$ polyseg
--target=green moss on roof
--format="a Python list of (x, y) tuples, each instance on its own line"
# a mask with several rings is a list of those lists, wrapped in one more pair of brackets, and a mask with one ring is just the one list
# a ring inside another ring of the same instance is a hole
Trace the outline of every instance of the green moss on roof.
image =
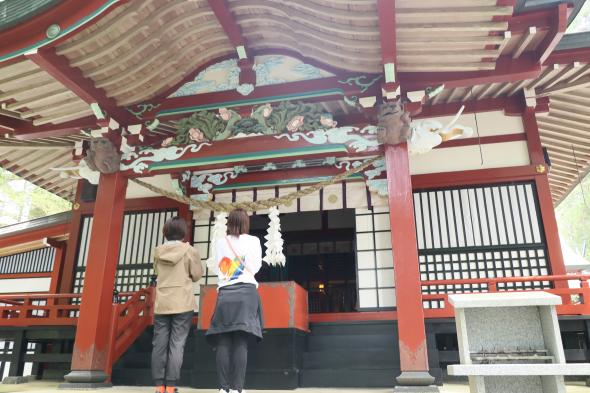
[(62, 0), (0, 0), (0, 30), (5, 30), (31, 18), (58, 4)]

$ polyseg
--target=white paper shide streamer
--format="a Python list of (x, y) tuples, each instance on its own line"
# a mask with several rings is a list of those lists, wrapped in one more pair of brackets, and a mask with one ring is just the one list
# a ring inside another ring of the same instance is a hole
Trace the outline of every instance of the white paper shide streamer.
[(284, 243), (281, 232), (281, 227), (279, 215), (280, 213), (278, 207), (273, 207), (269, 209), (269, 217), (270, 221), (267, 233), (265, 239), (267, 240), (265, 244), (266, 248), (266, 256), (262, 259), (270, 265), (285, 266), (286, 258), (283, 252), (283, 243)]
[(211, 237), (209, 247), (209, 257), (206, 262), (208, 269), (216, 272), (217, 267), (215, 251), (215, 245), (219, 239), (221, 239), (225, 237), (227, 233), (227, 220), (228, 214), (225, 212), (220, 212), (216, 214), (215, 222), (211, 230)]

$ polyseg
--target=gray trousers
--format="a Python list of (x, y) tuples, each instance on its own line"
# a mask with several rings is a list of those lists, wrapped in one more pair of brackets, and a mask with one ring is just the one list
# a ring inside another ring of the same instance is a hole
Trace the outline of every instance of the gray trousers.
[(221, 389), (228, 390), (233, 389), (241, 392), (244, 386), (246, 373), (247, 361), (248, 333), (241, 331), (233, 331), (235, 332), (220, 333), (218, 339), (216, 349), (216, 359), (218, 376)]
[(154, 321), (153, 349), (151, 360), (152, 376), (156, 385), (176, 386), (176, 382), (180, 377), (180, 373), (183, 360), (184, 349), (186, 341), (192, 322), (193, 311), (176, 314), (155, 314)]

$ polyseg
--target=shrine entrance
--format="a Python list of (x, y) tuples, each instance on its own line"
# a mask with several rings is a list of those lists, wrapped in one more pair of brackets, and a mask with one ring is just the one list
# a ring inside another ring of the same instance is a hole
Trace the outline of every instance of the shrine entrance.
[[(281, 214), (281, 223), (284, 241), (284, 252), (286, 256), (286, 266), (271, 266), (264, 264), (257, 277), (260, 282), (294, 281), (307, 290), (309, 298), (309, 313), (318, 313), (353, 312), (357, 310), (357, 294), (355, 244), (355, 220), (354, 209), (305, 212)], [(269, 219), (264, 214), (251, 217), (251, 233), (259, 237), (263, 246), (263, 256), (266, 231)]]

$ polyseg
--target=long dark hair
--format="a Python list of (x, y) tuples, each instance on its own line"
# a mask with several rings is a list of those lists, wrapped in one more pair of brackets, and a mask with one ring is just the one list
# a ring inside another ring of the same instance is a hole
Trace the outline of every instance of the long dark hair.
[(229, 213), (227, 224), (227, 234), (238, 237), (242, 234), (247, 234), (249, 231), (250, 221), (248, 216), (245, 210), (237, 208)]

